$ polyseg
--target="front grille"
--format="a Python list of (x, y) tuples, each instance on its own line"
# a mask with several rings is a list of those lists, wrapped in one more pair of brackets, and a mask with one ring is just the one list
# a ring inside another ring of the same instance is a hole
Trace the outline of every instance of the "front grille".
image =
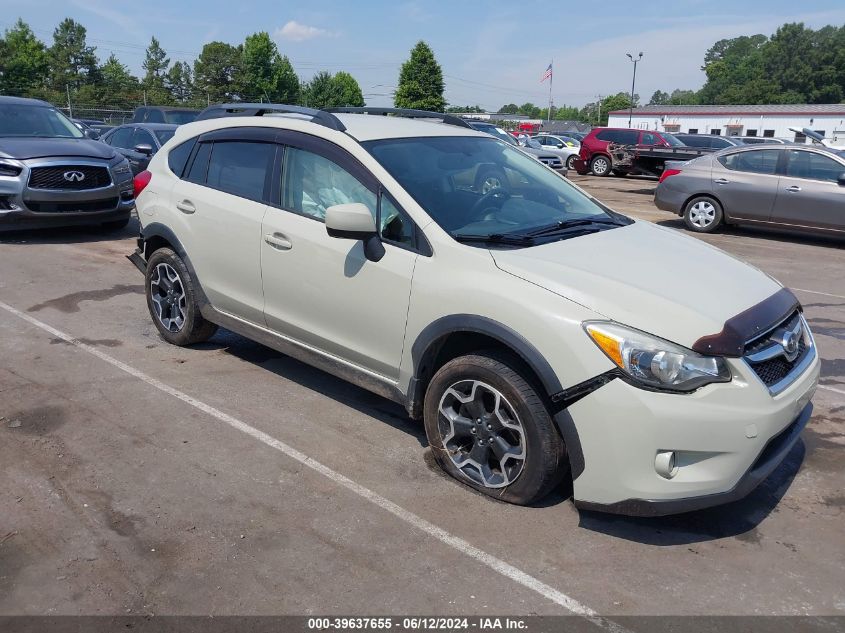
[(90, 201), (78, 202), (47, 202), (26, 200), (25, 204), (32, 212), (39, 213), (64, 213), (105, 211), (115, 209), (118, 203), (118, 197)]
[(108, 169), (103, 166), (75, 165), (64, 165), (60, 166), (36, 167), (31, 168), (28, 188), (35, 189), (64, 190), (86, 190), (105, 187), (110, 185), (112, 181)]
[[(789, 377), (792, 372), (804, 361), (811, 352), (811, 347), (808, 343), (809, 333), (804, 330), (805, 326), (797, 310), (786, 319), (764, 335), (752, 341), (745, 346), (744, 353), (744, 358), (755, 373), (766, 386), (770, 388), (774, 387)], [(778, 334), (783, 331), (791, 331), (797, 328), (799, 333), (797, 353), (793, 360), (789, 360), (783, 352), (783, 348), (778, 339)], [(760, 360), (755, 360), (754, 356), (767, 355), (771, 357)], [(782, 389), (787, 385), (781, 385)]]

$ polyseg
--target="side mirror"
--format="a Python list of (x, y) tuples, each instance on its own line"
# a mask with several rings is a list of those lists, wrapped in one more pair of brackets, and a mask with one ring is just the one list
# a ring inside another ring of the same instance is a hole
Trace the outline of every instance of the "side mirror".
[(325, 224), (328, 235), (333, 238), (360, 240), (364, 242), (364, 252), (367, 259), (378, 262), (385, 255), (385, 249), (379, 238), (374, 218), (368, 207), (361, 203), (350, 203), (330, 206), (326, 209)]
[(561, 149), (565, 147), (564, 143), (558, 143), (557, 146), (558, 149)]
[(153, 153), (153, 148), (148, 144), (137, 144), (133, 149), (135, 152), (143, 154), (150, 157)]
[(845, 187), (845, 172), (841, 173), (843, 174), (840, 174), (837, 181), (839, 186), (841, 186)]
[(83, 132), (85, 137), (91, 140), (99, 140), (100, 138), (100, 133), (93, 129), (87, 129)]

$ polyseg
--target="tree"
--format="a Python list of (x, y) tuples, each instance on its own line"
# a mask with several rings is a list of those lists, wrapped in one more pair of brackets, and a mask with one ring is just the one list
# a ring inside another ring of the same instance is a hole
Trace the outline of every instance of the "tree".
[(185, 104), (191, 101), (193, 96), (193, 88), (192, 75), (190, 65), (186, 62), (177, 61), (172, 66), (166, 75), (165, 86), (169, 92), (173, 101), (179, 104)]
[(340, 71), (334, 75), (333, 80), (337, 87), (341, 107), (342, 106), (364, 107), (365, 103), (361, 89), (357, 81), (348, 72)]
[(442, 71), (434, 56), (433, 51), (425, 42), (419, 41), (411, 51), (410, 57), (402, 66), (400, 72), (398, 86), (395, 94), (394, 101), (396, 107), (418, 109), (441, 112), (445, 109), (444, 86)]
[(50, 67), (50, 83), (52, 88), (57, 91), (64, 91), (68, 88), (77, 89), (86, 84), (94, 84), (98, 79), (98, 65), (94, 47), (87, 46), (85, 27), (69, 18), (65, 18), (55, 29), (53, 35), (53, 44), (48, 51)]
[(223, 42), (216, 41), (205, 44), (199, 56), (194, 63), (194, 81), (195, 93), (211, 102), (232, 101), (238, 94), (236, 82), (240, 82), (241, 56), (241, 47), (236, 47)]
[(688, 90), (674, 89), (669, 98), (668, 103), (672, 105), (695, 105), (699, 103), (698, 95), (696, 91), (692, 90)]
[(656, 90), (653, 94), (649, 101), (649, 105), (665, 105), (669, 103), (670, 98), (670, 94), (660, 90)]
[(100, 80), (98, 88), (97, 104), (123, 109), (132, 109), (140, 100), (140, 85), (138, 79), (132, 75), (127, 67), (118, 60), (113, 52), (99, 70)]
[(165, 104), (170, 102), (170, 94), (165, 85), (168, 69), (170, 62), (166, 52), (161, 46), (158, 40), (153, 36), (150, 44), (146, 49), (144, 62), (141, 64), (145, 71), (145, 76), (142, 82), (146, 95), (147, 102), (155, 104)]
[(49, 71), (49, 59), (45, 45), (37, 38), (27, 24), (19, 18), (12, 28), (6, 30), (3, 37), (0, 41), (0, 93), (25, 96), (33, 96), (38, 93), (38, 89), (46, 83)]
[(577, 121), (582, 120), (581, 113), (578, 108), (564, 105), (553, 110), (553, 118), (556, 120), (562, 120)]
[(486, 111), (477, 105), (457, 106), (449, 105), (445, 110), (445, 112), (450, 113), (482, 113)]
[(328, 71), (321, 71), (314, 76), (311, 81), (307, 83), (303, 92), (303, 98), (305, 105), (309, 107), (323, 109), (333, 107), (338, 107), (342, 105), (342, 96), (340, 92), (340, 87), (334, 80), (333, 76)]
[(534, 105), (533, 103), (528, 102), (523, 104), (518, 108), (517, 113), (526, 116), (530, 118), (538, 118), (540, 114), (540, 108)]
[(518, 112), (519, 108), (516, 104), (510, 103), (501, 107), (498, 112), (504, 114), (515, 114)]
[(243, 99), (250, 101), (268, 100), (272, 102), (294, 104), (299, 101), (299, 80), (287, 57), (283, 57), (267, 32), (262, 31), (247, 37), (242, 47), (242, 56), (240, 68), (237, 74), (237, 82)]
[(274, 71), (276, 79), (276, 97), (278, 102), (286, 104), (296, 104), (300, 102), (301, 94), (300, 81), (291, 64), (287, 56), (281, 56), (278, 61), (274, 65)]

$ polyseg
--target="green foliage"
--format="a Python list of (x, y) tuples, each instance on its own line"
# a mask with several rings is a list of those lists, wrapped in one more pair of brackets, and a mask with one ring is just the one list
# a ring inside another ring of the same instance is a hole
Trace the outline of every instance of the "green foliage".
[(499, 113), (508, 114), (514, 114), (518, 113), (519, 108), (520, 107), (513, 103), (510, 103), (503, 106), (499, 109)]
[(137, 78), (132, 75), (127, 67), (118, 60), (113, 52), (100, 69), (100, 81), (98, 95), (93, 103), (119, 109), (133, 109), (142, 99), (142, 94), (140, 84)]
[(649, 101), (649, 105), (667, 105), (670, 101), (670, 95), (664, 91), (658, 90), (653, 93), (653, 94)]
[(350, 73), (340, 71), (334, 75), (333, 80), (337, 87), (339, 95), (340, 105), (344, 106), (363, 107), (365, 104), (362, 92), (358, 83)]
[(37, 38), (27, 24), (19, 19), (12, 28), (6, 30), (3, 37), (0, 41), (0, 93), (5, 94), (35, 96), (35, 92), (42, 88), (46, 82), (49, 71), (49, 60), (46, 48), (42, 42)]
[(287, 57), (283, 57), (267, 32), (262, 31), (248, 36), (243, 44), (241, 65), (237, 76), (242, 99), (249, 101), (257, 101), (261, 100), (279, 103), (296, 104), (299, 99), (299, 80)]
[(398, 86), (395, 94), (394, 101), (396, 107), (418, 109), (441, 112), (446, 108), (446, 102), (444, 96), (444, 83), (441, 69), (435, 58), (431, 49), (424, 41), (419, 41), (412, 50), (410, 57), (402, 66), (400, 72)]
[(173, 102), (181, 105), (191, 103), (193, 96), (193, 87), (192, 74), (190, 66), (187, 62), (176, 61), (172, 66), (168, 72), (165, 81), (165, 87), (169, 92)]
[(451, 113), (482, 113), (486, 111), (477, 105), (468, 106), (461, 106), (451, 105), (446, 108), (444, 112)]
[(553, 109), (553, 118), (556, 120), (562, 120), (581, 121), (581, 113), (578, 108), (564, 105)]
[(57, 91), (63, 91), (68, 87), (72, 89), (77, 89), (86, 84), (96, 83), (98, 79), (98, 62), (95, 52), (95, 48), (87, 46), (85, 27), (69, 18), (65, 18), (55, 29), (53, 35), (53, 44), (48, 50), (50, 72), (49, 83), (52, 88)]
[(222, 102), (231, 101), (238, 93), (239, 73), (242, 54), (241, 46), (236, 47), (224, 42), (215, 41), (205, 44), (199, 56), (194, 63), (194, 90), (197, 98), (210, 102)]

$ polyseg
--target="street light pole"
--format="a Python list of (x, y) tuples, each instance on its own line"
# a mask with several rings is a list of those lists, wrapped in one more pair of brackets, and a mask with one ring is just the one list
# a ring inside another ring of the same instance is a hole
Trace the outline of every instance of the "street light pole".
[(638, 58), (634, 58), (630, 52), (626, 54), (633, 63), (634, 66), (632, 83), (630, 104), (629, 111), (629, 120), (628, 125), (630, 129), (632, 122), (632, 116), (634, 101), (635, 87), (636, 75), (637, 63), (641, 60), (643, 56), (643, 52), (639, 52)]

